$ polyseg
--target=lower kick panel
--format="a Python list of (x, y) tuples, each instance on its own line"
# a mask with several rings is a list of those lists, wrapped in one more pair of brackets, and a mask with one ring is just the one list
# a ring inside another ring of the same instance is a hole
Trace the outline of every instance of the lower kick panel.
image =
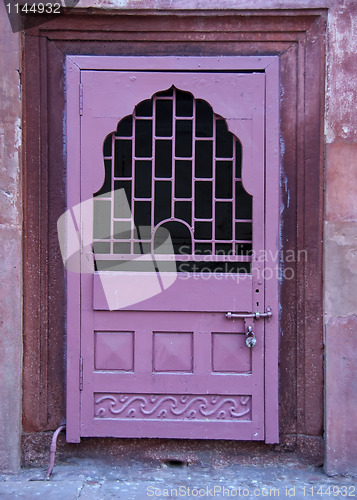
[(259, 424), (252, 420), (252, 397), (248, 395), (205, 395), (153, 394), (95, 393), (94, 398), (94, 417), (91, 430), (82, 428), (82, 436), (119, 437), (143, 437), (201, 439), (258, 440), (264, 439), (264, 431)]

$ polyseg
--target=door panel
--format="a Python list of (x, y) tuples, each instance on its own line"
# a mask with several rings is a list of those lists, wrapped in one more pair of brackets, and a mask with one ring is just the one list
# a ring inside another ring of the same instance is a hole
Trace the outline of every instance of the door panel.
[[(246, 347), (244, 320), (236, 320), (232, 325), (222, 313), (181, 313), (177, 319), (174, 312), (147, 312), (113, 311), (96, 318), (94, 325), (94, 345), (88, 348), (94, 351), (94, 366), (85, 367), (84, 380), (88, 379), (88, 410), (82, 414), (82, 435), (95, 435), (143, 437), (192, 437), (226, 439), (263, 439), (264, 428), (261, 418), (264, 413), (264, 402), (261, 394), (263, 379), (263, 329), (257, 325), (256, 335), (260, 343), (252, 350)], [(84, 385), (83, 395), (87, 392)]]
[[(81, 231), (82, 251), (80, 282), (81, 348), (80, 436), (199, 438), (265, 440), (265, 393), (264, 376), (265, 336), (271, 321), (248, 316), (253, 312), (277, 305), (265, 303), (264, 260), (257, 257), (265, 250), (265, 109), (266, 73), (158, 71), (89, 71), (81, 71), (82, 110), (80, 131), (80, 186), (81, 206), (73, 211), (75, 223)], [(256, 345), (250, 349), (246, 343), (248, 329), (255, 333)], [(227, 311), (246, 313), (247, 317), (226, 318)]]
[[(224, 312), (231, 310), (249, 311), (252, 307), (252, 276), (250, 275), (223, 277), (223, 274), (217, 278), (224, 281), (224, 295), (218, 294), (215, 280), (205, 276), (196, 275), (194, 279), (189, 280), (188, 276), (183, 279), (176, 279), (175, 283), (168, 288), (164, 292), (137, 303), (131, 304), (123, 309), (152, 311), (152, 310), (171, 311), (175, 303), (174, 309), (178, 311), (220, 311)], [(97, 272), (93, 276), (93, 310), (109, 310), (108, 302), (101, 278)], [(128, 283), (132, 282), (133, 276), (122, 275), (117, 277), (117, 273), (108, 273), (105, 275), (105, 285), (108, 286), (108, 282), (113, 281), (113, 290), (120, 289), (124, 287), (128, 290)], [(150, 282), (158, 279), (155, 274), (149, 276)], [(144, 279), (139, 274), (138, 278), (144, 287)], [(135, 289), (133, 295), (137, 297)], [(239, 292), (239, 301), (237, 295)]]

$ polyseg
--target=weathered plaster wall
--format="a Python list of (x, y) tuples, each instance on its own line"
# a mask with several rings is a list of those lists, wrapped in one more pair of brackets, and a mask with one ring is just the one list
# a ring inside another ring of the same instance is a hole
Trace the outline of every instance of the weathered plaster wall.
[(76, 4), (76, 8), (84, 8), (91, 7), (103, 9), (124, 9), (128, 10), (133, 9), (151, 10), (149, 9), (162, 10), (180, 10), (184, 9), (215, 10), (246, 10), (269, 9), (291, 9), (314, 8), (325, 8), (333, 5), (337, 0), (255, 0), (254, 2), (251, 0), (79, 0), (78, 4)]
[(325, 384), (325, 430), (326, 446), (325, 469), (329, 474), (357, 474), (357, 304), (357, 80), (357, 0), (257, 0), (253, 3), (248, 0), (155, 0), (80, 0), (77, 8), (91, 6), (110, 9), (181, 9), (185, 8), (214, 9), (288, 9), (329, 7), (328, 42), (328, 60), (326, 90), (326, 145), (325, 170), (326, 174), (325, 209), (325, 234), (324, 238), (325, 260), (324, 272), (326, 373)]
[(0, 470), (13, 472), (18, 469), (20, 462), (21, 400), (21, 318), (22, 314), (21, 303), (21, 199), (19, 159), (20, 161), (21, 129), (19, 74), (20, 63), (19, 34), (12, 33), (3, 2), (0, 5), (0, 135), (0, 296), (0, 459)]
[(357, 3), (353, 0), (341, 0), (334, 3), (329, 18), (329, 43), (328, 58), (326, 140), (326, 168), (325, 227), (324, 243), (325, 249), (325, 338), (326, 360), (325, 377), (326, 404), (325, 421), (326, 451), (325, 470), (331, 474), (357, 474), (357, 276), (357, 77)]
[[(112, 9), (182, 9), (186, 8), (215, 9), (275, 9), (284, 8), (329, 7), (327, 94), (326, 143), (325, 254), (325, 325), (326, 361), (326, 471), (330, 473), (357, 473), (357, 384), (356, 377), (357, 355), (357, 216), (356, 194), (357, 188), (357, 131), (356, 114), (357, 92), (357, 5), (356, 0), (239, 0), (141, 0), (80, 0), (76, 8), (94, 7)], [(2, 265), (0, 273), (1, 291), (0, 314), (0, 400), (4, 403), (0, 407), (0, 470), (15, 470), (19, 463), (21, 346), (20, 342), (21, 322), (21, 229), (19, 148), (20, 144), (19, 51), (19, 34), (12, 34), (2, 2), (0, 8), (0, 74), (2, 94), (0, 105), (1, 120), (0, 129), (1, 162), (0, 169), (0, 257)]]
[(326, 153), (325, 238), (324, 242), (325, 254), (324, 283), (325, 308), (326, 390), (326, 424), (325, 428), (326, 446), (325, 470), (332, 474), (357, 473), (357, 370), (357, 176), (357, 78), (357, 4), (355, 0), (257, 0), (253, 3), (248, 0), (153, 0), (80, 0), (77, 7), (95, 6), (99, 8), (120, 9), (140, 8), (145, 9), (180, 9), (185, 8), (216, 9), (245, 9), (314, 8), (329, 7), (328, 42), (326, 133)]

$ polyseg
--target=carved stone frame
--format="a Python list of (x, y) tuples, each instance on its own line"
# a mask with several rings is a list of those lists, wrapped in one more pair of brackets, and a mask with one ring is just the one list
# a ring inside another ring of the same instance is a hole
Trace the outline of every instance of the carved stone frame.
[[(281, 330), (279, 371), (280, 427), (280, 448), (299, 451), (313, 462), (321, 463), (323, 451), (323, 352), (322, 317), (323, 130), (325, 47), (326, 10), (278, 11), (159, 11), (128, 11), (116, 16), (72, 11), (45, 24), (26, 30), (23, 39), (23, 96), (24, 262), (24, 351), (23, 374), (23, 429), (26, 434), (25, 445), (29, 450), (40, 432), (53, 430), (61, 423), (65, 413), (65, 276), (57, 242), (56, 220), (64, 212), (66, 178), (64, 149), (64, 62), (66, 54), (127, 55), (279, 55), (281, 71), (281, 182), (282, 190), (281, 243), (284, 256), (290, 250), (302, 256), (300, 260), (284, 263), (293, 270), (294, 279), (281, 279)], [(273, 446), (256, 443), (256, 448), (265, 451)], [(244, 449), (244, 443), (237, 442), (234, 449)]]

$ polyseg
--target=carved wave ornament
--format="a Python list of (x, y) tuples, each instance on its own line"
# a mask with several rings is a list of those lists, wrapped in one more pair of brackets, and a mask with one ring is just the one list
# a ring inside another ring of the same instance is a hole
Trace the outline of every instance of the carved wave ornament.
[(168, 419), (215, 420), (250, 420), (251, 410), (251, 396), (223, 396), (217, 395), (213, 396), (201, 395), (152, 395), (130, 394), (109, 395), (107, 394), (95, 394), (95, 418), (107, 418), (128, 419), (132, 418), (149, 419)]

